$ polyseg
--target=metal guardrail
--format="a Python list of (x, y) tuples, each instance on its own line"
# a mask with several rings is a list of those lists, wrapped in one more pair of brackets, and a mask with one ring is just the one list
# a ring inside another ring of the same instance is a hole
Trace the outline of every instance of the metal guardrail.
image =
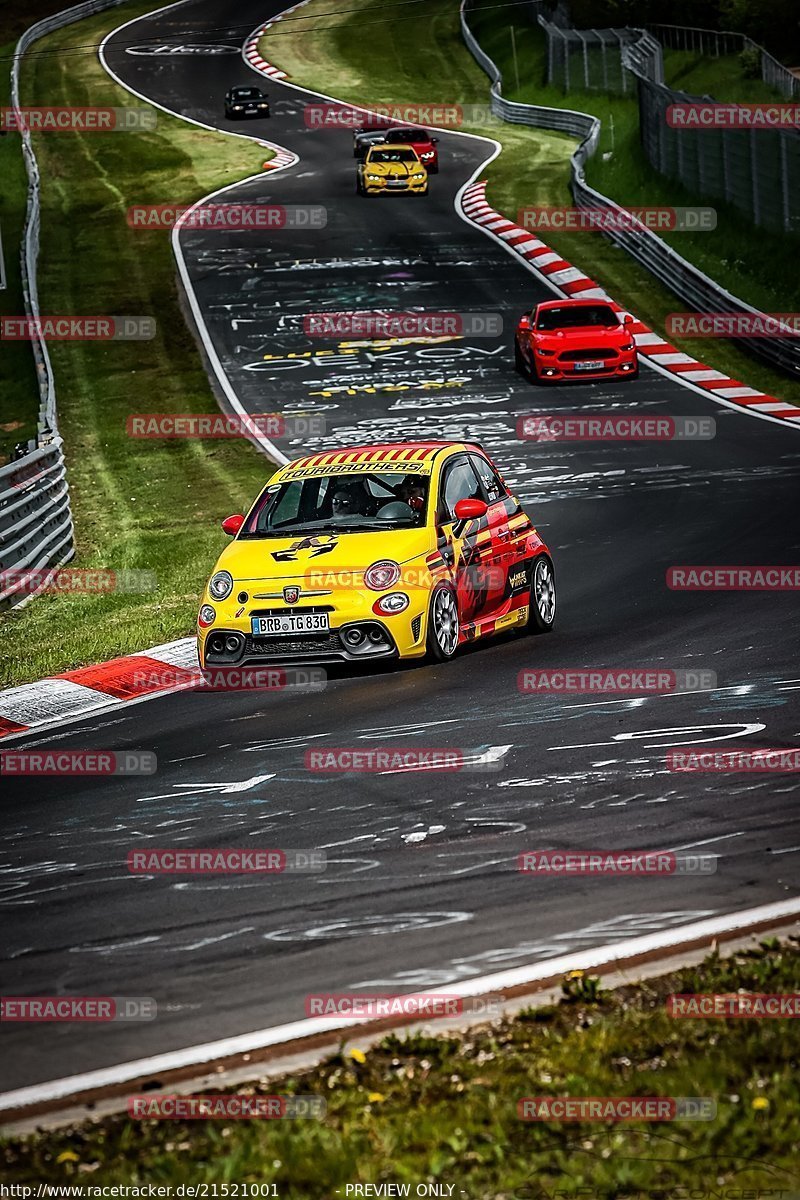
[(73, 525), (71, 516), (62, 441), (57, 436), (51, 443), (0, 469), (0, 611), (6, 610), (30, 598), (38, 589), (15, 586), (15, 578), (65, 563), (73, 556)]
[[(55, 379), (46, 341), (35, 331), (32, 346), (39, 390), (38, 449), (0, 468), (0, 572), (28, 572), (61, 565), (74, 556), (74, 534), (62, 441), (58, 435)], [(27, 315), (35, 319), (40, 316), (37, 270), (40, 240), (40, 175), (30, 131), (21, 129), (22, 152), (28, 179), (27, 209), (20, 256), (23, 297)], [(44, 19), (27, 28), (17, 43), (11, 70), (11, 107), (20, 108), (20, 69), (24, 54), (37, 39), (89, 16), (120, 4), (125, 0), (90, 0)], [(0, 612), (23, 603), (37, 591), (17, 590), (0, 573)]]
[[(596, 152), (601, 128), (600, 118), (575, 110), (547, 108), (505, 100), (502, 96), (502, 76), (498, 67), (483, 51), (469, 28), (467, 17), (470, 0), (461, 0), (461, 29), (465, 43), (475, 59), (491, 78), (491, 109), (494, 114), (509, 122), (568, 133), (581, 140), (571, 159), (571, 186), (575, 204), (579, 207), (623, 211), (614, 201), (589, 186), (585, 178), (585, 163)], [(622, 248), (692, 309), (699, 312), (739, 312), (761, 317), (765, 316), (759, 310), (729, 292), (680, 255), (652, 231), (643, 226), (604, 232), (603, 235)], [(791, 337), (771, 338), (736, 339), (744, 349), (764, 359), (793, 377), (800, 377), (800, 340)]]

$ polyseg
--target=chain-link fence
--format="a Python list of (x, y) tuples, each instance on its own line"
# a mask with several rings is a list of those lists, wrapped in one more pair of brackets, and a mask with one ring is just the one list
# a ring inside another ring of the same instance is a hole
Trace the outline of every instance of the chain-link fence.
[(715, 58), (748, 52), (752, 54), (761, 79), (781, 93), (787, 99), (800, 98), (800, 80), (763, 48), (741, 33), (649, 23), (647, 27), (663, 46), (675, 50), (689, 51), (695, 54)]
[(800, 234), (800, 133), (794, 130), (740, 129), (693, 129), (670, 127), (667, 112), (672, 105), (703, 104), (699, 99), (641, 79), (639, 83), (639, 106), (641, 141), (645, 155), (653, 167), (668, 178), (680, 181), (687, 189), (703, 197), (723, 200), (747, 215), (754, 225), (773, 231)]
[(649, 66), (658, 80), (664, 79), (659, 43), (639, 29), (628, 28), (579, 30), (559, 27), (540, 15), (539, 22), (547, 37), (547, 82), (567, 93), (573, 90), (600, 91), (606, 94), (635, 95), (637, 79), (626, 60), (624, 50), (634, 44), (646, 41), (639, 51), (643, 56), (648, 52), (653, 61)]
[[(774, 76), (785, 95), (799, 82), (777, 61), (742, 35), (668, 26), (650, 26), (648, 32), (636, 29), (578, 30), (557, 28), (542, 17), (538, 19), (547, 39), (548, 82), (567, 92), (576, 90), (638, 96), (641, 141), (646, 158), (656, 170), (702, 198), (723, 200), (746, 215), (755, 226), (775, 232), (800, 234), (800, 131), (791, 127), (769, 129), (754, 125), (737, 128), (713, 128), (715, 101), (671, 89), (664, 82), (662, 43), (654, 35), (665, 36), (667, 46), (709, 56), (721, 56), (748, 48), (760, 52), (762, 74)], [(691, 104), (704, 123), (670, 124), (670, 109)], [(733, 116), (737, 105), (727, 105)]]

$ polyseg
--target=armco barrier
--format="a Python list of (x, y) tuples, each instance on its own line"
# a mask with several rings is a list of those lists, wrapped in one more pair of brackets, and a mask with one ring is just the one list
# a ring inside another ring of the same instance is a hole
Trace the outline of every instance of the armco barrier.
[[(57, 434), (56, 390), (52, 366), (45, 339), (35, 336), (32, 345), (39, 390), (38, 449), (0, 469), (0, 570), (38, 568), (63, 564), (74, 555), (73, 530), (62, 443)], [(21, 251), (22, 290), (27, 314), (35, 318), (40, 315), (37, 275), (40, 234), (39, 170), (29, 130), (23, 129), (21, 133), (22, 151), (28, 179), (27, 209)], [(39, 38), (91, 15), (120, 4), (125, 0), (88, 0), (38, 22), (27, 29), (17, 43), (11, 71), (11, 105), (17, 109), (20, 105), (20, 68), (25, 51)], [(12, 593), (0, 583), (0, 612), (30, 597), (22, 592)]]
[[(588, 185), (585, 178), (585, 164), (597, 149), (601, 126), (599, 118), (576, 110), (549, 108), (509, 101), (501, 97), (502, 77), (497, 66), (480, 47), (469, 27), (467, 16), (470, 0), (461, 0), (461, 28), (465, 44), (491, 81), (491, 109), (494, 114), (508, 122), (567, 133), (581, 140), (571, 159), (571, 184), (575, 205), (585, 208), (600, 208), (621, 212), (620, 206)], [(727, 291), (680, 255), (656, 234), (643, 226), (639, 229), (621, 229), (603, 234), (626, 251), (693, 310), (700, 312), (739, 312), (763, 317), (760, 311)], [(800, 377), (800, 338), (773, 338), (736, 339), (743, 348), (793, 377)], [(635, 70), (636, 64), (631, 60), (630, 69)]]
[[(56, 438), (22, 458), (0, 468), (0, 570), (5, 571), (36, 571), (68, 561), (73, 555), (73, 529), (61, 438)], [(0, 612), (29, 599), (32, 593), (19, 590), (0, 576)]]

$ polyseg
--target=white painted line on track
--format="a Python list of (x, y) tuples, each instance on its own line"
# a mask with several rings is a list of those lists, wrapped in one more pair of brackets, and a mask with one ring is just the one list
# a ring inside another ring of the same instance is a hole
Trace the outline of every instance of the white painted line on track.
[[(195, 1067), (202, 1068), (216, 1061), (329, 1033), (350, 1031), (369, 1034), (370, 1025), (355, 1018), (307, 1018), (289, 1023), (128, 1062), (11, 1091), (0, 1094), (0, 1112), (13, 1112), (36, 1105), (50, 1104), (167, 1072)], [(563, 955), (534, 964), (448, 984), (448, 995), (465, 998), (500, 993), (561, 975), (573, 970), (589, 970), (662, 951), (674, 953), (681, 945), (719, 938), (722, 934), (744, 933), (750, 927), (800, 917), (800, 896), (749, 909), (713, 917), (623, 941)], [(413, 994), (437, 996), (441, 990)]]

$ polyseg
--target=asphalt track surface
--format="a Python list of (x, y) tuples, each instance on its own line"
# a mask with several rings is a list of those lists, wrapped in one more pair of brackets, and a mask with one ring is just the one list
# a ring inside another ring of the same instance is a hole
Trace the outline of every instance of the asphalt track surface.
[[(492, 453), (553, 550), (559, 587), (557, 630), (541, 640), (508, 638), (470, 648), (449, 665), (333, 670), (325, 693), (166, 696), (13, 743), (157, 752), (159, 772), (150, 778), (5, 782), (3, 806), (2, 967), (5, 993), (152, 996), (159, 1018), (147, 1024), (2, 1026), (4, 1090), (304, 1017), (306, 994), (355, 990), (405, 991), (433, 987), (796, 894), (799, 886), (796, 775), (675, 775), (664, 766), (669, 746), (797, 747), (796, 597), (789, 593), (683, 593), (667, 590), (664, 573), (671, 564), (798, 562), (796, 500), (800, 443), (793, 431), (715, 405), (644, 367), (636, 383), (584, 385), (540, 392), (514, 374), (510, 333), (520, 311), (550, 294), (520, 262), (456, 215), (453, 198), (489, 153), (483, 141), (441, 134), (441, 168), (427, 198), (366, 201), (356, 196), (349, 132), (309, 130), (303, 120), (304, 93), (269, 82), (274, 117), (256, 126), (233, 126), (221, 116), (227, 86), (258, 81), (238, 56), (130, 55), (129, 46), (182, 42), (235, 44), (281, 5), (201, 0), (143, 19), (110, 40), (107, 64), (133, 88), (174, 111), (226, 129), (260, 134), (298, 152), (296, 167), (236, 188), (225, 199), (325, 205), (329, 218), (324, 231), (183, 233), (184, 254), (207, 327), (233, 386), (250, 412), (323, 412), (329, 433), (306, 448), (423, 436), (479, 438)], [(323, 355), (301, 331), (304, 311), (382, 307), (502, 312), (507, 334), (440, 347), (409, 347)], [(625, 411), (716, 417), (714, 440), (674, 443), (534, 444), (516, 440), (515, 419), (530, 411)], [(132, 877), (125, 868), (128, 850), (145, 846), (324, 848), (329, 869), (306, 876)], [(718, 855), (714, 874), (639, 878), (533, 878), (515, 870), (519, 851), (537, 848), (697, 849)], [(516, 684), (521, 667), (624, 667), (714, 670), (718, 688), (638, 698), (522, 695)], [(308, 747), (451, 747), (495, 759), (496, 770), (316, 776), (303, 768)]]

